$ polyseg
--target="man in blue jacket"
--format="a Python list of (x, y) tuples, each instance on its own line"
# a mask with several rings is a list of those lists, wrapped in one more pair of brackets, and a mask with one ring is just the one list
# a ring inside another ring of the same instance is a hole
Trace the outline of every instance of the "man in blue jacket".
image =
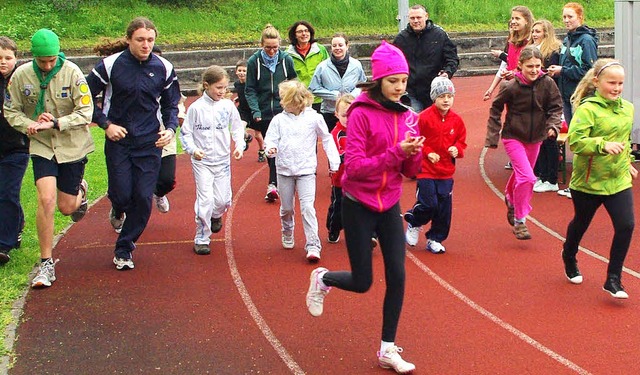
[(424, 5), (414, 5), (409, 10), (408, 14), (409, 22), (406, 28), (397, 35), (393, 42), (403, 53), (409, 65), (410, 71), (407, 92), (411, 102), (411, 106), (417, 113), (431, 106), (430, 89), (432, 80), (437, 76), (442, 76), (450, 79), (458, 69), (459, 63), (456, 46), (442, 28), (429, 19), (429, 15)]
[[(146, 227), (151, 213), (152, 197), (160, 169), (162, 148), (170, 142), (178, 125), (178, 103), (180, 99), (180, 92), (174, 68), (166, 59), (151, 53), (158, 31), (151, 21), (143, 17), (137, 17), (129, 25), (126, 32), (127, 49), (107, 57), (97, 64), (87, 78), (93, 97), (103, 93), (102, 109), (96, 107), (92, 120), (105, 130), (105, 154), (109, 181), (108, 194), (114, 208), (111, 213), (111, 222), (125, 220), (115, 246), (115, 255), (113, 261), (117, 270), (134, 269), (132, 254), (136, 242)], [(157, 114), (161, 114), (166, 130), (161, 130)]]

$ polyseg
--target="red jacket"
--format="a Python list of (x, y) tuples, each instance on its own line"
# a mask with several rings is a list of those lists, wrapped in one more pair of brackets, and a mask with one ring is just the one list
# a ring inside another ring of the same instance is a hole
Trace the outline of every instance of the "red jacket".
[(331, 176), (332, 186), (338, 187), (342, 187), (341, 180), (342, 176), (344, 172), (344, 156), (346, 144), (346, 127), (339, 122), (337, 122), (334, 128), (331, 132), (334, 141), (338, 151), (341, 161), (338, 171)]
[[(452, 178), (455, 171), (455, 159), (449, 154), (448, 149), (451, 146), (455, 146), (458, 150), (458, 158), (464, 157), (464, 152), (466, 148), (466, 128), (461, 117), (450, 109), (445, 116), (441, 115), (434, 104), (420, 113), (418, 121), (420, 133), (425, 139), (422, 151), (423, 155), (421, 169), (416, 178), (443, 179), (448, 179)], [(428, 158), (428, 154), (434, 152), (440, 156), (440, 161), (434, 164)]]

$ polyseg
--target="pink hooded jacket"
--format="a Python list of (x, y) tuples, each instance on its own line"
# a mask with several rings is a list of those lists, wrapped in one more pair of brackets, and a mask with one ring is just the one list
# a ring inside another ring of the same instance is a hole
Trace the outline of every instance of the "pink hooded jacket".
[(412, 111), (400, 112), (386, 108), (369, 97), (368, 93), (364, 92), (352, 103), (348, 111), (348, 122), (347, 139), (344, 162), (345, 170), (342, 179), (342, 188), (345, 193), (375, 212), (385, 212), (400, 200), (402, 184), (402, 175), (409, 177), (415, 176), (419, 171), (422, 156), (420, 152), (408, 158), (400, 146), (400, 142), (405, 139), (407, 131), (413, 136), (419, 136), (417, 124), (418, 116)]

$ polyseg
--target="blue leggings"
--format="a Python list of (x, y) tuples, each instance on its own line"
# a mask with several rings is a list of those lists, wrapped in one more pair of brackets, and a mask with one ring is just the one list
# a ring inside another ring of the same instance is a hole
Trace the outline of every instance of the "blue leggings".
[(323, 277), (324, 285), (358, 293), (365, 293), (371, 287), (373, 280), (371, 237), (377, 233), (384, 261), (385, 268), (386, 290), (383, 307), (382, 341), (394, 342), (404, 297), (405, 283), (405, 247), (404, 232), (399, 203), (397, 203), (388, 210), (380, 213), (372, 211), (345, 195), (343, 200), (342, 217), (346, 242), (351, 268), (351, 272), (345, 271), (327, 272)]

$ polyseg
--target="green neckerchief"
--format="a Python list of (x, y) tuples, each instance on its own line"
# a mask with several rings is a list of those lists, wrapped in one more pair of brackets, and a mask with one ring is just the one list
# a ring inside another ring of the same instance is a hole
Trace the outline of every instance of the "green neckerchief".
[(37, 64), (35, 57), (33, 60), (33, 68), (40, 83), (40, 91), (38, 101), (36, 105), (34, 113), (32, 117), (35, 121), (40, 114), (44, 113), (44, 100), (45, 92), (50, 82), (53, 78), (61, 69), (63, 64), (66, 59), (64, 53), (60, 52), (57, 59), (56, 64), (52, 70), (48, 72), (44, 78), (42, 77), (43, 73)]

